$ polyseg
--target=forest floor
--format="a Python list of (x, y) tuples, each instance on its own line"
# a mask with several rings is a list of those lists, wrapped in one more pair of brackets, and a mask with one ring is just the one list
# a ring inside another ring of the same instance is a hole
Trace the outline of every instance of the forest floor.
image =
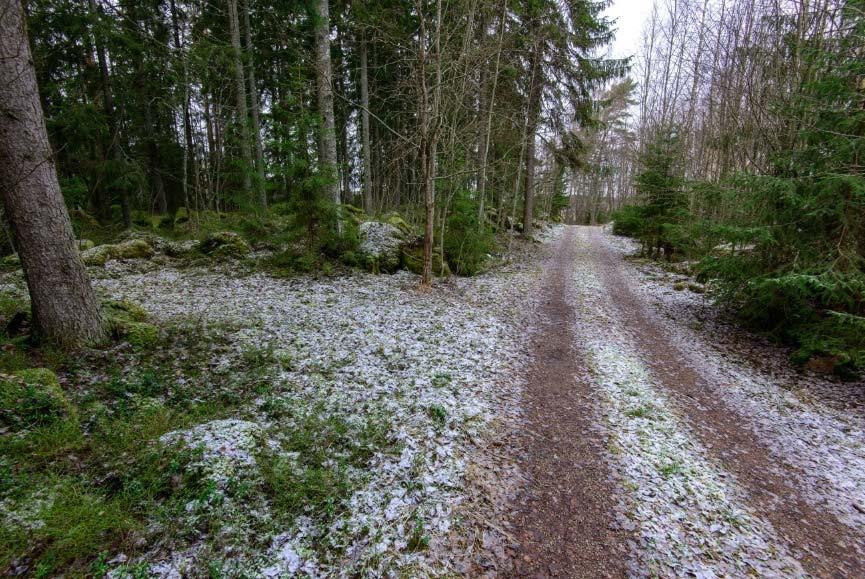
[(522, 451), (519, 467), (528, 476), (511, 517), (510, 573), (516, 576), (592, 577), (633, 575), (714, 577), (729, 576), (781, 576), (856, 577), (865, 575), (865, 390), (862, 383), (844, 383), (794, 371), (780, 350), (737, 329), (721, 317), (690, 278), (653, 264), (628, 259), (635, 249), (629, 241), (609, 235), (600, 228), (570, 228), (548, 254), (532, 365), (528, 367), (525, 386), (526, 424), (514, 437)]
[[(71, 570), (115, 577), (450, 576), (588, 577), (651, 576), (864, 576), (865, 566), (865, 391), (862, 382), (845, 382), (793, 369), (784, 351), (737, 328), (713, 307), (703, 288), (676, 268), (635, 259), (635, 245), (598, 227), (545, 228), (534, 243), (517, 242), (488, 272), (475, 277), (440, 280), (423, 292), (412, 274), (275, 277), (259, 272), (251, 261), (193, 264), (171, 259), (114, 261), (90, 271), (101, 297), (139, 303), (160, 327), (160, 343), (146, 350), (122, 344), (51, 363), (77, 413), (59, 425), (0, 435), (0, 568), (10, 574), (45, 576)], [(25, 295), (20, 272), (4, 275), (0, 289), (9, 300)]]

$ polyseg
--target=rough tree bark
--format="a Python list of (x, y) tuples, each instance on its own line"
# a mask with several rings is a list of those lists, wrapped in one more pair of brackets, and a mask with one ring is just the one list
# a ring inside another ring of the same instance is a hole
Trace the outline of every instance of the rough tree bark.
[(101, 342), (106, 335), (96, 298), (78, 253), (70, 221), (60, 190), (39, 97), (35, 73), (26, 33), (23, 7), (19, 0), (1, 0), (0, 5), (0, 189), (6, 214), (10, 222), (15, 246), (18, 250), (30, 294), (35, 330), (43, 339), (65, 346), (76, 346)]
[(337, 205), (340, 201), (339, 185), (336, 175), (337, 158), (330, 50), (330, 28), (328, 0), (317, 0), (316, 5), (317, 18), (315, 25), (315, 62), (317, 86), (318, 107), (321, 118), (321, 125), (319, 137), (319, 144), (320, 164), (323, 172), (328, 178), (325, 191), (330, 200)]
[(252, 39), (249, 5), (251, 0), (245, 0), (243, 13), (245, 32), (245, 44), (248, 61), (248, 73), (247, 77), (249, 93), (252, 128), (252, 141), (254, 146), (256, 179), (254, 187), (258, 206), (262, 208), (267, 207), (267, 199), (264, 161), (261, 134), (260, 111), (253, 55), (254, 51)]
[(230, 33), (234, 62), (234, 73), (236, 100), (236, 113), (242, 157), (244, 163), (242, 179), (243, 194), (249, 195), (252, 190), (250, 171), (254, 166), (250, 144), (248, 117), (248, 111), (246, 99), (246, 86), (240, 37), (239, 20), (237, 6), (237, 0), (228, 0), (228, 12)]

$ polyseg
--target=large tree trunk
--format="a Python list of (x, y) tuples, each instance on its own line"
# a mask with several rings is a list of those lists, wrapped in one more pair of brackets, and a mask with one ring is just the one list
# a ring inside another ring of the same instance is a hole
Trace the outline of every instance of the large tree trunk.
[(61, 194), (43, 115), (25, 28), (23, 8), (19, 1), (6, 0), (0, 9), (0, 90), (0, 191), (29, 289), (35, 329), (42, 338), (66, 346), (75, 346), (99, 342), (106, 337), (96, 298), (79, 256), (69, 217)]
[(254, 54), (250, 21), (249, 6), (251, 0), (246, 0), (244, 4), (245, 43), (248, 61), (248, 77), (249, 95), (251, 107), (252, 134), (255, 156), (256, 179), (255, 188), (258, 207), (264, 208), (267, 206), (267, 200), (265, 172), (261, 134), (260, 112), (257, 85), (255, 77)]
[(317, 0), (316, 5), (317, 16), (315, 28), (315, 62), (317, 86), (318, 108), (321, 119), (321, 125), (319, 139), (320, 166), (327, 179), (325, 190), (328, 197), (334, 204), (339, 204), (340, 200), (339, 191), (339, 185), (336, 174), (337, 152), (333, 100), (332, 77), (330, 51), (330, 32), (328, 0)]
[(372, 171), (370, 129), (368, 71), (368, 52), (365, 34), (360, 37), (360, 81), (361, 103), (362, 142), (363, 172), (363, 191), (364, 209), (367, 214), (373, 214)]
[(528, 110), (525, 151), (524, 198), (523, 237), (530, 239), (533, 233), (532, 223), (534, 207), (536, 136), (541, 109), (541, 99), (543, 90), (542, 73), (542, 42), (536, 39), (536, 45), (533, 51), (531, 63), (531, 76), (528, 105)]
[(248, 112), (246, 98), (246, 87), (240, 36), (239, 23), (237, 7), (237, 0), (228, 0), (228, 11), (230, 34), (234, 60), (234, 73), (236, 100), (236, 115), (242, 156), (244, 165), (242, 169), (242, 185), (244, 194), (249, 195), (252, 190), (250, 171), (254, 168), (250, 144), (248, 120)]

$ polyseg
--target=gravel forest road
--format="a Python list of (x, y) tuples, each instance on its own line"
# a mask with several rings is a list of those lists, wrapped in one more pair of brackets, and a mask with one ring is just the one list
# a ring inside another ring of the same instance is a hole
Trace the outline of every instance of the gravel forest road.
[(525, 376), (523, 432), (520, 436), (520, 466), (528, 482), (515, 501), (509, 523), (515, 540), (511, 553), (511, 575), (523, 577), (691, 576), (701, 578), (750, 575), (776, 577), (865, 577), (865, 419), (862, 384), (843, 384), (791, 369), (781, 351), (724, 323), (702, 294), (683, 288), (685, 277), (625, 258), (634, 247), (597, 227), (569, 227), (545, 258), (540, 310), (532, 341), (533, 362)]

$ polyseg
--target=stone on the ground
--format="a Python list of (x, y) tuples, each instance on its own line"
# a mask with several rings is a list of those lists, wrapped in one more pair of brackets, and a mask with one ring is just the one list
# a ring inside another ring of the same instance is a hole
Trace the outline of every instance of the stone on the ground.
[(368, 221), (360, 224), (359, 229), (361, 242), (359, 250), (374, 271), (378, 271), (390, 273), (399, 269), (401, 260), (401, 248), (407, 242), (406, 235), (396, 226), (388, 223), (373, 221)]
[(87, 239), (81, 239), (77, 241), (79, 251), (85, 251), (91, 249), (95, 247), (95, 243), (91, 240)]
[(200, 243), (198, 240), (185, 240), (187, 241), (173, 242), (167, 242), (163, 250), (164, 254), (170, 257), (183, 257), (195, 252), (199, 249)]
[(104, 266), (109, 260), (124, 259), (134, 259), (149, 258), (154, 255), (154, 250), (150, 243), (142, 239), (131, 239), (117, 244), (110, 244), (100, 245), (81, 252), (82, 261), (87, 265)]

